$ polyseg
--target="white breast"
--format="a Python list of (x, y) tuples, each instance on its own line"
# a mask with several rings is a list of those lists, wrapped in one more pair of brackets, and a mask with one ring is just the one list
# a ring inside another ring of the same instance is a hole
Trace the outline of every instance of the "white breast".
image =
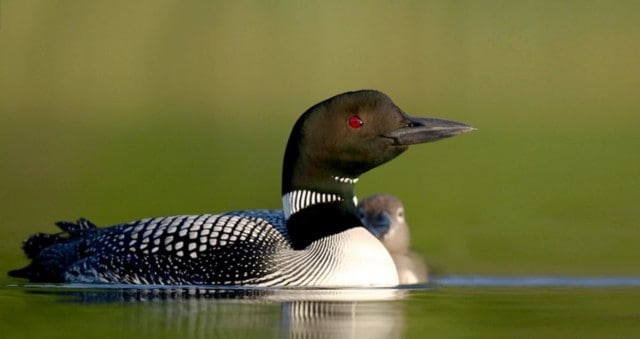
[(322, 238), (312, 243), (304, 250), (282, 253), (279, 272), (280, 279), (274, 280), (289, 286), (338, 287), (374, 287), (397, 286), (399, 282), (395, 265), (391, 257), (379, 240), (362, 227), (356, 227), (337, 234)]

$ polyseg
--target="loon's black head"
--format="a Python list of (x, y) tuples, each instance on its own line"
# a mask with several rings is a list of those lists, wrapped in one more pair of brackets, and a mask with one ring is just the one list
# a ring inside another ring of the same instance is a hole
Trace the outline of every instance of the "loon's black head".
[[(409, 145), (434, 141), (473, 130), (473, 128), (464, 124), (440, 119), (411, 117), (404, 113), (386, 94), (373, 90), (362, 90), (340, 94), (312, 106), (296, 122), (289, 138), (284, 159), (282, 183), (282, 194), (290, 233), (296, 233), (294, 223), (309, 223), (313, 219), (328, 226), (323, 232), (334, 232), (330, 228), (348, 228), (359, 224), (355, 211), (354, 192), (353, 185), (360, 175), (394, 158), (406, 150)], [(289, 218), (304, 209), (305, 217)], [(304, 234), (311, 239), (318, 235)], [(303, 226), (308, 233), (311, 226)], [(295, 244), (296, 235), (290, 234)]]
[(329, 178), (356, 178), (367, 171), (389, 161), (408, 149), (409, 145), (434, 141), (473, 130), (473, 128), (464, 124), (440, 119), (410, 117), (397, 107), (389, 97), (381, 92), (373, 90), (363, 90), (340, 94), (311, 107), (299, 118), (292, 130), (285, 153), (282, 187), (283, 194), (298, 189), (325, 189)]

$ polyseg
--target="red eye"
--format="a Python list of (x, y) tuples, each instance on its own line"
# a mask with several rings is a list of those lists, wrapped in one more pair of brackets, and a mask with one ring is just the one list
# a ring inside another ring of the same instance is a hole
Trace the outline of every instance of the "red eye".
[(351, 115), (348, 120), (349, 126), (355, 129), (360, 128), (365, 123), (356, 115)]

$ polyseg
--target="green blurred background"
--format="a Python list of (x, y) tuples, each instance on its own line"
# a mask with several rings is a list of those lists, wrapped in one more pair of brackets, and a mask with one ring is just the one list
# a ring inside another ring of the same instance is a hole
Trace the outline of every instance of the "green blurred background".
[[(462, 121), (479, 128), (477, 132), (432, 144), (417, 146), (396, 160), (363, 176), (357, 191), (359, 196), (388, 191), (404, 200), (413, 234), (413, 246), (442, 274), (557, 275), (638, 275), (640, 251), (640, 134), (640, 48), (639, 1), (410, 1), (326, 2), (200, 1), (4, 1), (0, 2), (0, 262), (1, 272), (27, 263), (18, 246), (32, 232), (54, 232), (53, 221), (86, 217), (103, 226), (150, 216), (227, 211), (239, 208), (280, 208), (280, 171), (284, 146), (293, 123), (306, 108), (323, 99), (348, 90), (374, 88), (388, 93), (407, 113)], [(0, 282), (14, 281), (1, 274)]]

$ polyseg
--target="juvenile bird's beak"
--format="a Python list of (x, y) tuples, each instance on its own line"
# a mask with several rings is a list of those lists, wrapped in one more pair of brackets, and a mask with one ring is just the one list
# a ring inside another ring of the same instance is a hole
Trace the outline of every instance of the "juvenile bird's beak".
[(392, 221), (392, 217), (385, 211), (364, 217), (365, 220), (362, 220), (363, 223), (367, 225), (367, 229), (378, 239), (382, 239), (384, 235), (388, 232), (391, 226)]
[(433, 118), (407, 117), (407, 124), (404, 126), (382, 136), (393, 140), (394, 145), (409, 145), (436, 141), (445, 138), (476, 130), (475, 128), (462, 123), (446, 120)]

